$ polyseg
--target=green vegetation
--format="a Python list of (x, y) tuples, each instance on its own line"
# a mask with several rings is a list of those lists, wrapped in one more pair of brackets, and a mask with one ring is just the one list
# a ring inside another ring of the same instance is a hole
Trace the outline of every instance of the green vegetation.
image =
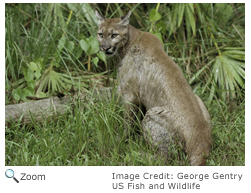
[(102, 80), (96, 76), (96, 80), (102, 81), (101, 85), (110, 86), (112, 78), (116, 79), (116, 58), (106, 58), (100, 50), (96, 39), (97, 19), (94, 13), (95, 9), (99, 10), (105, 17), (119, 17), (125, 14), (130, 8), (133, 12), (129, 23), (141, 30), (151, 32), (161, 39), (164, 48), (168, 54), (180, 67), (194, 91), (204, 100), (212, 118), (213, 132), (213, 148), (207, 165), (245, 165), (245, 4), (201, 4), (195, 3), (183, 4), (179, 3), (173, 4), (69, 4), (5, 4), (5, 105), (29, 101), (29, 97), (43, 98), (52, 96), (59, 92), (67, 94), (89, 90), (91, 98), (73, 103), (67, 115), (59, 115), (55, 118), (46, 119), (39, 123), (35, 121), (24, 125), (21, 120), (17, 123), (12, 123), (5, 126), (5, 165), (190, 165), (184, 152), (178, 149), (176, 154), (166, 160), (156, 154), (156, 149), (145, 142), (141, 133), (140, 120), (135, 120), (135, 127), (131, 129), (129, 138), (124, 137), (123, 105), (119, 103), (115, 97), (110, 101), (95, 97), (91, 94), (93, 86), (93, 75), (106, 74)]

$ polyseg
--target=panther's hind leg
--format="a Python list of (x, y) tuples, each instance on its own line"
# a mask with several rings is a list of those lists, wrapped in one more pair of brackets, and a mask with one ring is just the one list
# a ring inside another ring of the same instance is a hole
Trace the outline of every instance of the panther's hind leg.
[(145, 140), (155, 146), (157, 146), (161, 153), (165, 155), (169, 155), (172, 151), (173, 145), (178, 143), (180, 146), (184, 146), (184, 139), (179, 128), (179, 123), (182, 122), (182, 118), (177, 115), (173, 112), (169, 111), (164, 107), (155, 107), (151, 109), (150, 109), (146, 112), (145, 116), (142, 122), (142, 127)]

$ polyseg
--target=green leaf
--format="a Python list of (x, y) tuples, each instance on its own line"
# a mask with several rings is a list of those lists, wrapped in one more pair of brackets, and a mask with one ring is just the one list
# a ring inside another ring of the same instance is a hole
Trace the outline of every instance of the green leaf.
[(35, 72), (34, 74), (37, 80), (38, 79), (39, 79), (41, 75), (41, 73), (42, 67), (40, 63), (42, 62), (30, 62), (28, 65), (31, 70)]
[(96, 67), (98, 66), (98, 64), (99, 58), (97, 57), (93, 58), (92, 59), (92, 60)]
[(233, 14), (234, 10), (233, 12), (233, 8), (230, 4), (224, 3), (216, 3), (214, 9), (214, 13), (217, 17), (218, 18), (220, 19), (222, 23), (226, 23), (227, 22), (232, 18)]
[(162, 34), (166, 34), (167, 32), (167, 25), (162, 21), (158, 21), (155, 26), (157, 29), (158, 32), (159, 30)]
[(194, 13), (194, 7), (193, 3), (188, 3), (188, 5), (193, 13)]
[(224, 47), (224, 50), (243, 50), (244, 52), (245, 48), (243, 47)]
[[(30, 94), (31, 92), (33, 96), (35, 93), (35, 85), (36, 84), (31, 84), (27, 86), (26, 89), (29, 90)], [(35, 83), (35, 81), (33, 82)]]
[(85, 39), (87, 40), (80, 40), (80, 42), (79, 42), (82, 49), (89, 55), (91, 55), (97, 53), (99, 50), (99, 43), (95, 37), (91, 36), (91, 37)]
[(97, 53), (97, 55), (102, 61), (106, 62), (106, 57), (105, 53), (100, 51), (100, 52)]
[(23, 92), (25, 97), (28, 96), (34, 96), (34, 90), (31, 90), (27, 88), (23, 89), (22, 92)]
[(59, 41), (58, 45), (58, 49), (61, 51), (63, 48), (65, 44), (66, 40), (65, 36), (61, 37), (61, 39)]
[(57, 67), (59, 67), (60, 66), (58, 62), (54, 60), (50, 63), (54, 66)]
[(47, 90), (48, 90), (48, 93), (53, 93), (56, 91), (62, 91), (66, 89), (66, 84), (73, 84), (71, 80), (69, 79), (72, 78), (68, 75), (57, 72), (53, 70), (49, 70), (51, 71), (47, 72), (43, 79), (41, 80), (37, 90), (36, 93), (36, 95), (40, 93), (41, 91), (44, 92)]
[(179, 4), (179, 8), (178, 21), (178, 25), (176, 26), (180, 27), (184, 14), (184, 12), (186, 4), (180, 3)]
[(203, 13), (201, 10), (200, 6), (202, 6), (198, 3), (195, 3), (196, 11), (201, 23), (204, 23), (205, 19), (204, 21), (204, 17), (202, 13)]
[(12, 95), (15, 100), (18, 101), (21, 99), (24, 100), (26, 100), (25, 96), (26, 98), (25, 92), (27, 92), (23, 89), (17, 88), (18, 89), (14, 89), (12, 92)]
[[(19, 95), (20, 88), (12, 90), (12, 95), (15, 100), (18, 101), (20, 100), (20, 93)], [(18, 89), (19, 89), (19, 90), (18, 91)]]
[(69, 42), (68, 42), (66, 47), (71, 53), (74, 49), (74, 43), (75, 42), (71, 41)]
[(24, 77), (26, 81), (30, 81), (33, 80), (34, 76), (34, 73), (28, 66), (27, 70), (26, 68), (22, 68), (22, 69), (24, 76)]
[(36, 62), (39, 68), (41, 68), (41, 71), (44, 67), (44, 58), (41, 57), (37, 59)]
[(96, 38), (96, 37), (91, 36), (89, 39), (87, 38), (88, 39), (88, 43), (91, 47), (90, 51), (89, 52), (91, 55), (97, 53), (99, 50), (99, 43)]
[(78, 45), (74, 48), (73, 53), (75, 55), (76, 59), (79, 59), (81, 57), (83, 50), (83, 48), (82, 50), (80, 45)]
[(196, 26), (194, 16), (194, 10), (190, 8), (192, 7), (193, 7), (193, 6), (189, 4), (189, 6), (186, 6), (185, 12), (186, 14), (185, 13), (186, 17), (186, 25), (191, 27), (194, 35), (195, 35), (196, 31)]
[(30, 61), (29, 66), (33, 71), (37, 71), (38, 70), (38, 66), (37, 63), (33, 62), (31, 62)]
[(159, 32), (153, 32), (153, 34), (159, 38), (162, 43), (163, 46), (162, 34)]
[(36, 84), (35, 80), (29, 80), (31, 81), (27, 81), (28, 86), (26, 87), (30, 87), (31, 90), (35, 90), (35, 86)]
[(179, 6), (178, 8), (179, 4), (177, 3), (173, 3), (172, 5), (171, 3), (172, 9), (170, 12), (171, 14), (171, 23), (172, 23), (171, 27), (175, 29), (170, 30), (172, 31), (172, 32), (176, 30), (178, 18), (179, 12)]
[(161, 15), (155, 10), (157, 9), (152, 9), (150, 13), (150, 21), (152, 22), (159, 21), (157, 20), (161, 19)]
[(41, 72), (40, 71), (36, 71), (34, 75), (35, 75), (36, 79), (39, 79), (41, 75)]
[(215, 82), (217, 83), (219, 89), (219, 93), (222, 97), (224, 100), (228, 100), (230, 96), (231, 97), (235, 98), (236, 96), (236, 90), (239, 89), (239, 86), (244, 87), (244, 78), (245, 74), (244, 70), (240, 64), (241, 62), (232, 59), (228, 57), (223, 55), (224, 56), (217, 56), (216, 59), (212, 72), (214, 75)]
[(234, 59), (245, 61), (245, 51), (233, 50), (228, 50), (230, 51), (226, 51), (222, 52), (222, 55), (225, 55)]
[(89, 54), (89, 52), (88, 51), (90, 46), (89, 45), (86, 41), (82, 39), (82, 41), (81, 39), (79, 43), (83, 51), (84, 50), (88, 56)]
[(47, 97), (47, 95), (43, 92), (39, 92), (36, 96), (36, 97), (43, 98)]

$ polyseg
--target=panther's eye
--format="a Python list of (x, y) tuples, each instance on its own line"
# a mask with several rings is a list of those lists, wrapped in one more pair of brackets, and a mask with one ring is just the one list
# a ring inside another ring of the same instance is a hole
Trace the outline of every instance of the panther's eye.
[(103, 34), (102, 33), (98, 33), (99, 37), (103, 38)]
[(113, 34), (112, 33), (111, 38), (115, 38), (119, 35), (117, 34)]

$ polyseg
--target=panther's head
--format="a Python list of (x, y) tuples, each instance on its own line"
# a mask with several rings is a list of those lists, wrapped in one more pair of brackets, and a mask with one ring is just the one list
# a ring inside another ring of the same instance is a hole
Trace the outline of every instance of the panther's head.
[(129, 34), (128, 28), (129, 22), (129, 18), (131, 14), (130, 10), (127, 14), (120, 18), (116, 18), (108, 19), (99, 14), (96, 10), (96, 15), (98, 19), (98, 25), (99, 27), (97, 33), (97, 40), (99, 41), (100, 45), (100, 49), (105, 52), (106, 55), (111, 56), (115, 54), (118, 49), (125, 45), (128, 40), (128, 32)]

